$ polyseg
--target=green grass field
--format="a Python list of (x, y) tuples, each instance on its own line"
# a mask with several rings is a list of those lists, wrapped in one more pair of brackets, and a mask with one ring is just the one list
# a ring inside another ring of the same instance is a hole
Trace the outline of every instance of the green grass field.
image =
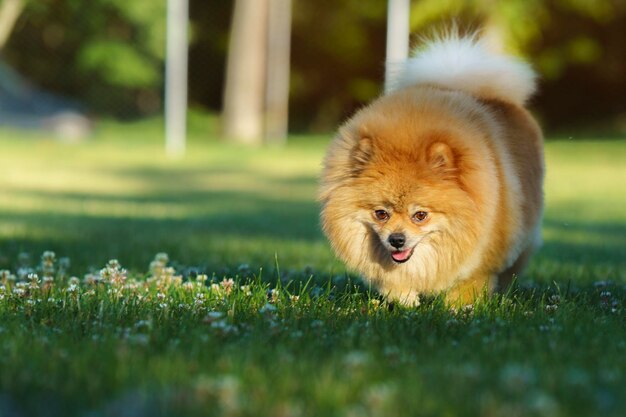
[[(419, 308), (391, 308), (361, 284), (334, 257), (319, 229), (316, 185), (327, 137), (294, 137), (285, 149), (248, 149), (223, 145), (194, 132), (187, 157), (176, 162), (164, 158), (159, 125), (152, 123), (124, 126), (105, 123), (92, 141), (77, 146), (43, 139), (39, 135), (0, 130), (0, 271), (0, 334), (0, 416), (494, 416), (626, 416), (626, 140), (552, 140), (546, 147), (547, 168), (544, 247), (534, 258), (528, 272), (509, 295), (495, 297), (460, 311), (447, 310), (438, 299), (426, 300)], [(153, 259), (160, 252), (169, 254), (169, 268)], [(105, 268), (109, 259), (118, 259), (127, 274), (112, 264)], [(56, 260), (39, 258), (47, 250), (55, 251)]]

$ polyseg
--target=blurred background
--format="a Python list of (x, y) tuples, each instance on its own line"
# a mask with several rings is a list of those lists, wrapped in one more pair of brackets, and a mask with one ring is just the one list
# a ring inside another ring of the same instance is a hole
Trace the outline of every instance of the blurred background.
[[(68, 111), (89, 117), (90, 121), (101, 119), (133, 120), (162, 114), (164, 107), (166, 40), (166, 0), (0, 0), (0, 122), (30, 127), (29, 118)], [(229, 46), (245, 52), (233, 52), (231, 67), (245, 66), (249, 78), (254, 71), (274, 73), (273, 64), (286, 59), (270, 55), (269, 65), (255, 64), (254, 59), (268, 59), (267, 54), (250, 52), (250, 48), (262, 49), (264, 32), (281, 48), (287, 48), (288, 118), (290, 132), (331, 132), (345, 116), (381, 93), (384, 75), (387, 2), (376, 0), (325, 0), (219, 1), (189, 0), (189, 39), (188, 102), (193, 111), (207, 116), (220, 114), (225, 106)], [(583, 131), (624, 134), (626, 126), (626, 1), (620, 0), (416, 0), (411, 2), (410, 28), (412, 45), (419, 43), (419, 37), (455, 20), (464, 31), (482, 27), (489, 35), (497, 34), (505, 49), (528, 59), (541, 74), (541, 87), (531, 106), (548, 132), (571, 135)], [(69, 119), (66, 135), (90, 128), (79, 118)], [(286, 13), (268, 22), (266, 17), (272, 7), (282, 9), (291, 7), (291, 17)], [(278, 33), (272, 33), (286, 18), (289, 26)], [(237, 33), (247, 46), (235, 46)], [(241, 18), (235, 19), (236, 6), (239, 10)], [(258, 94), (268, 87), (266, 82), (260, 88)], [(279, 40), (288, 36), (286, 45)]]

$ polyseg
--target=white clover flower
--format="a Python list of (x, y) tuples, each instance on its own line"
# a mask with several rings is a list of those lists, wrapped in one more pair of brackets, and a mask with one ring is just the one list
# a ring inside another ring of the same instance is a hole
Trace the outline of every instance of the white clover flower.
[(18, 287), (14, 287), (16, 288), (13, 288), (12, 293), (18, 296), (22, 296), (24, 295), (26, 291), (22, 288)]
[(223, 334), (237, 334), (239, 329), (235, 326), (228, 324), (226, 320), (224, 319), (222, 320), (215, 321), (210, 324), (211, 328), (218, 330)]
[(240, 287), (241, 292), (242, 291), (244, 295), (249, 296), (253, 295), (252, 294), (250, 285), (243, 285), (241, 286)]
[(280, 291), (277, 289), (271, 289), (269, 293), (269, 299), (270, 303), (276, 304), (277, 303), (280, 301)]
[(67, 292), (72, 294), (78, 291), (79, 288), (77, 284), (73, 283), (67, 287)]
[(69, 282), (70, 286), (72, 284), (74, 284), (78, 286), (80, 282), (79, 278), (78, 278), (74, 276), (70, 277), (68, 282)]
[(266, 303), (264, 306), (259, 309), (259, 313), (264, 314), (271, 314), (276, 312), (277, 310), (277, 308), (273, 305), (269, 303)]
[(84, 276), (83, 281), (87, 284), (91, 285), (95, 285), (97, 283), (102, 281), (102, 277), (100, 275), (96, 274), (89, 273), (85, 275)]
[(229, 279), (224, 278), (220, 284), (221, 287), (226, 295), (230, 295), (231, 294), (234, 287), (234, 280), (231, 278), (227, 278)]
[(194, 283), (189, 281), (182, 283), (183, 290), (184, 289), (190, 291), (192, 291), (194, 288)]
[(220, 285), (216, 283), (212, 283), (210, 287), (210, 289), (212, 292), (221, 293), (221, 289)]
[(224, 313), (223, 313), (219, 311), (211, 311), (206, 314), (206, 315), (203, 320), (206, 323), (212, 323), (218, 320), (220, 320), (224, 317)]
[(324, 322), (320, 320), (313, 320), (310, 325), (313, 328), (320, 328), (324, 326)]
[(169, 262), (169, 258), (168, 254), (164, 252), (160, 252), (155, 255), (155, 261), (159, 262), (163, 264), (167, 264)]
[(59, 265), (58, 263), (59, 268), (65, 270), (69, 269), (71, 263), (69, 258), (67, 257), (63, 257), (59, 259)]
[(205, 282), (208, 280), (208, 276), (204, 274), (198, 274), (196, 277), (196, 281), (200, 283), (204, 283)]
[(370, 360), (369, 356), (366, 352), (360, 351), (352, 351), (345, 355), (343, 361), (345, 366), (352, 368), (360, 368), (367, 364)]

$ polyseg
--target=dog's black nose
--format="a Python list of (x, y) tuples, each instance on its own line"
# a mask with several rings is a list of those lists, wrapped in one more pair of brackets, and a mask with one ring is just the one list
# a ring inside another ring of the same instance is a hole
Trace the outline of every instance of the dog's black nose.
[(389, 244), (397, 249), (401, 248), (405, 243), (406, 239), (405, 240), (405, 235), (401, 233), (392, 233), (388, 238), (388, 240)]

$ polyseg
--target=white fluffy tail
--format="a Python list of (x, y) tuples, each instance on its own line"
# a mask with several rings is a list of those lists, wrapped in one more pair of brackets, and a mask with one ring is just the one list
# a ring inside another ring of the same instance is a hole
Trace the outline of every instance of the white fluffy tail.
[(452, 34), (447, 34), (427, 42), (425, 46), (414, 51), (414, 56), (401, 63), (387, 63), (390, 77), (387, 81), (387, 91), (391, 92), (415, 85), (435, 85), (451, 89), (463, 91), (482, 98), (499, 99), (522, 106), (535, 90), (536, 75), (530, 66), (514, 57), (491, 52), (484, 41), (479, 39), (475, 35), (463, 37)]

